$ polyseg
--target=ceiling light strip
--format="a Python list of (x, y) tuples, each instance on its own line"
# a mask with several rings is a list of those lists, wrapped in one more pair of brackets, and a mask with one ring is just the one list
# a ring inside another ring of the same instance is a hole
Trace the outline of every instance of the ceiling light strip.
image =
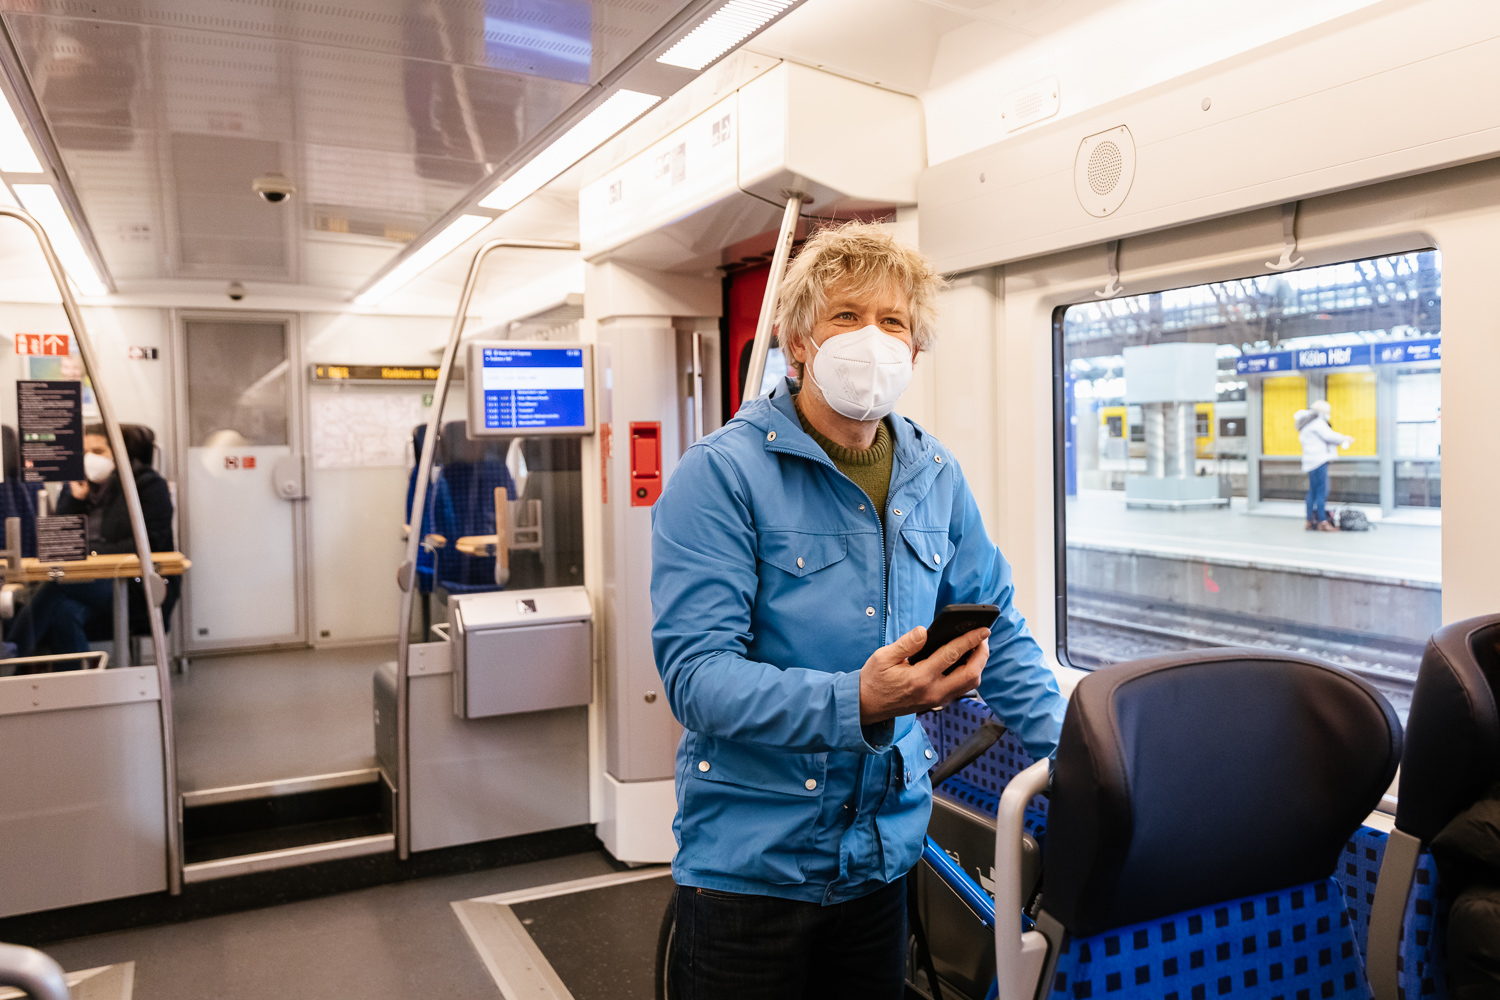
[(43, 168), (12, 106), (0, 91), (0, 171), (15, 173), (41, 173)]
[(492, 221), (492, 217), (466, 214), (460, 216), (405, 258), (373, 284), (355, 297), (354, 304), (366, 307), (375, 304), (450, 253)]
[(792, 6), (797, 0), (731, 0), (681, 39), (658, 58), (658, 62), (698, 72), (735, 47)]
[(67, 274), (82, 295), (95, 296), (107, 294), (110, 290), (104, 283), (55, 190), (50, 184), (12, 184), (13, 191), (25, 210), (34, 217), (44, 230)]
[(479, 202), (480, 207), (508, 211), (559, 175), (659, 102), (658, 96), (620, 89), (507, 178)]

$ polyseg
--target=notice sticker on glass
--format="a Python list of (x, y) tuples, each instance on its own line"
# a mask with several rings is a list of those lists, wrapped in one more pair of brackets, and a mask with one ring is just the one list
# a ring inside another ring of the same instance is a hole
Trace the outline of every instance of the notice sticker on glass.
[(22, 380), (17, 382), (19, 428), (22, 479), (26, 483), (75, 481), (84, 480), (83, 445), (82, 382), (66, 380)]
[(53, 515), (37, 517), (37, 554), (40, 562), (59, 562), (84, 560), (88, 554), (84, 515)]

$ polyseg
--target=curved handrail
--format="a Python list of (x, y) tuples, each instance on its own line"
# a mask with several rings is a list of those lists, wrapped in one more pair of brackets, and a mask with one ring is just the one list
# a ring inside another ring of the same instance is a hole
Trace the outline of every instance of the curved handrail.
[(68, 1000), (69, 992), (62, 968), (45, 953), (32, 948), (0, 943), (0, 986), (18, 988), (35, 1000)]
[[(170, 676), (161, 606), (166, 594), (166, 581), (154, 568), (141, 503), (134, 476), (121, 474), (118, 478), (125, 498), (140, 564), (160, 688), (159, 711), (164, 743), (163, 753), (166, 815), (168, 888), (171, 894), (180, 894), (182, 885), (182, 862), (177, 814), (177, 784)], [(29, 228), (38, 241), (60, 295), (64, 311), (79, 347), (80, 357), (90, 380), (114, 456), (127, 456), (128, 452), (99, 370), (93, 348), (64, 270), (50, 241), (41, 225), (28, 213), (18, 208), (0, 205), (0, 217), (12, 217)], [(128, 651), (115, 650), (121, 666), (130, 666)]]
[(578, 243), (562, 241), (497, 238), (484, 243), (476, 252), (467, 274), (450, 334), (445, 346), (418, 466), (406, 542), (406, 556), (397, 573), (397, 582), (404, 596), (398, 611), (397, 710), (396, 839), (399, 859), (405, 860), (410, 852), (409, 740), (408, 736), (409, 714), (407, 687), (412, 607), (411, 595), (421, 538), (420, 532), (440, 423), (467, 312), (483, 261), (492, 251), (502, 248), (543, 249), (577, 251)]

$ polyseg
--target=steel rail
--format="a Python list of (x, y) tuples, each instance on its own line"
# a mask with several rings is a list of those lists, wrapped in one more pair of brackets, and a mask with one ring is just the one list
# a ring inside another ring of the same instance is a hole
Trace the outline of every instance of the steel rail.
[[(177, 802), (177, 781), (170, 673), (161, 608), (166, 589), (165, 579), (155, 571), (141, 504), (130, 459), (79, 308), (57, 254), (40, 223), (22, 209), (0, 206), (0, 217), (11, 217), (29, 228), (36, 237), (61, 296), (63, 308), (77, 342), (84, 369), (89, 378), (110, 443), (127, 508), (140, 565), (160, 690), (159, 710), (164, 744), (164, 779), (166, 795), (167, 867), (169, 893), (180, 894), (182, 885), (182, 860)], [(127, 649), (114, 651), (120, 666), (130, 666), (127, 625)]]
[[(403, 594), (398, 613), (397, 703), (397, 769), (395, 794), (396, 838), (398, 858), (405, 861), (410, 855), (410, 814), (409, 713), (408, 684), (411, 616), (418, 553), (423, 538), (421, 528), (439, 428), (468, 309), (482, 264), (493, 250), (507, 248), (578, 251), (578, 243), (562, 241), (497, 238), (484, 243), (476, 252), (467, 274), (449, 337), (444, 349), (421, 453), (419, 457), (408, 530), (406, 558), (397, 571), (397, 583)], [(468, 373), (469, 378), (477, 377), (476, 373)]]
[(776, 304), (780, 287), (788, 261), (801, 208), (806, 197), (802, 192), (786, 192), (788, 199), (771, 264), (742, 393), (741, 405), (759, 397), (775, 318)]

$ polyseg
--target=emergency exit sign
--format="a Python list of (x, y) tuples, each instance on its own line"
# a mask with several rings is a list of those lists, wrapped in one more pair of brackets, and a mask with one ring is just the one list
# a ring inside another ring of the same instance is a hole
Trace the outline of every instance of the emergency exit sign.
[(70, 335), (57, 333), (39, 334), (16, 333), (14, 340), (16, 355), (59, 356), (70, 355)]

